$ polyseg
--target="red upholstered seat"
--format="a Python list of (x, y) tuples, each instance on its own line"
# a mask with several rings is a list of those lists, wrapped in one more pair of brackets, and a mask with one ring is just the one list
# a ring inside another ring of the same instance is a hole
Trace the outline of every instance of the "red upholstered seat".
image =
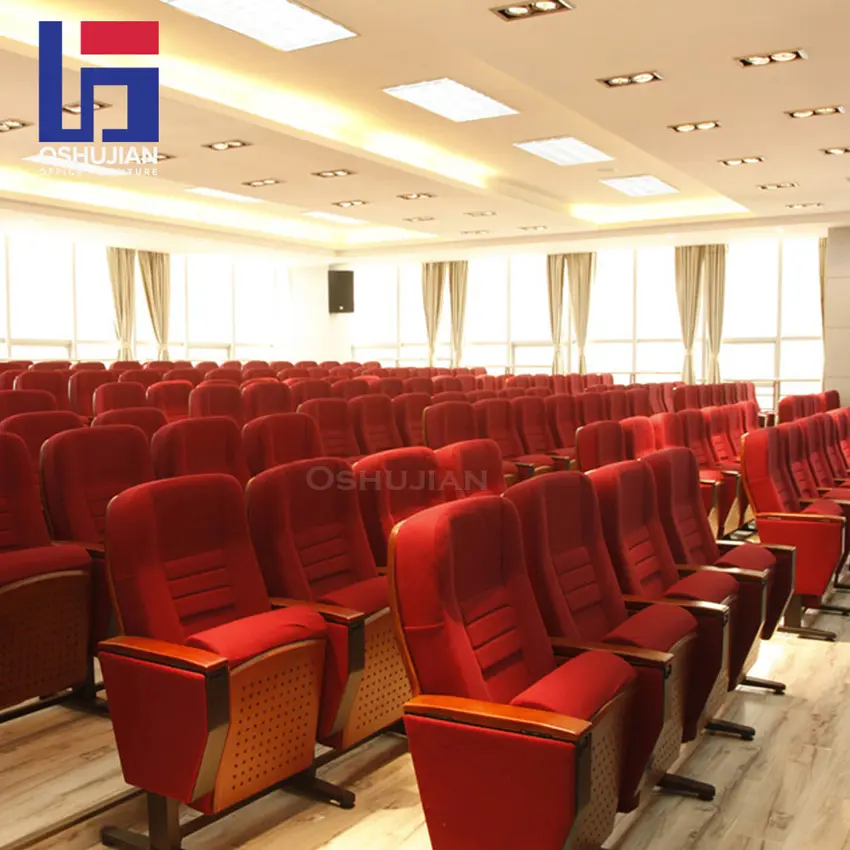
[(850, 470), (843, 454), (839, 429), (834, 417), (827, 413), (817, 416), (822, 429), (825, 453), (829, 471), (833, 478), (844, 486), (845, 481), (850, 475)]
[(584, 392), (575, 398), (579, 424), (585, 425), (606, 419), (606, 415), (603, 397), (603, 393), (599, 392)]
[(340, 380), (344, 380), (353, 378), (355, 373), (352, 368), (340, 366), (329, 369), (329, 379), (333, 382)]
[(446, 402), (464, 402), (468, 400), (465, 392), (459, 390), (457, 391), (449, 391), (435, 392), (431, 399), (432, 403), (435, 404)]
[(371, 454), (403, 447), (403, 442), (397, 427), (391, 397), (383, 394), (355, 397), (348, 403), (360, 451), (364, 454)]
[[(622, 659), (592, 652), (558, 667), (523, 562), (521, 530), (515, 508), (503, 498), (484, 496), (456, 501), (416, 514), (399, 527), (393, 539), (393, 589), (404, 643), (410, 658), (410, 674), (419, 697), (405, 709), (405, 724), (429, 831), (434, 847), (559, 850), (565, 846), (599, 846), (610, 831), (617, 806), (624, 749), (616, 745), (611, 758), (601, 759), (615, 736), (624, 735), (635, 675)], [(582, 800), (576, 738), (554, 738), (543, 726), (568, 709), (591, 725), (590, 757), (597, 769), (593, 792), (583, 813), (563, 801)], [(494, 720), (510, 704), (516, 723), (509, 729)], [(528, 802), (522, 806), (514, 805), (519, 794)], [(445, 712), (447, 705), (455, 706), (459, 712)]]
[(612, 421), (619, 421), (630, 416), (628, 397), (625, 391), (619, 390), (611, 390), (603, 395), (605, 418)]
[(720, 464), (738, 464), (738, 447), (734, 441), (733, 435), (730, 431), (730, 420), (726, 406), (712, 406), (702, 410), (703, 419), (715, 461)]
[(323, 453), (316, 422), (304, 413), (284, 413), (263, 416), (248, 423), (243, 430), (243, 443), (247, 463), (251, 474), (256, 475), (265, 470), (294, 461), (317, 457)]
[[(804, 418), (800, 423), (804, 430), (809, 461), (817, 486), (823, 488), (831, 488), (842, 483), (838, 479), (844, 475), (839, 476), (833, 471), (826, 442), (826, 435), (830, 425), (830, 417), (823, 412)], [(847, 470), (841, 470), (842, 474)]]
[(618, 421), (602, 420), (585, 425), (579, 429), (576, 436), (577, 458), (578, 466), (581, 471), (586, 472), (601, 466), (626, 460), (626, 444), (624, 430)]
[(513, 411), (510, 400), (505, 399), (478, 401), (473, 405), (477, 429), (477, 436), (495, 441), (499, 447), (504, 461), (532, 467), (538, 471), (550, 470), (556, 461), (550, 455), (536, 452), (526, 453), (515, 424)]
[(641, 416), (634, 416), (623, 420), (619, 423), (622, 428), (625, 440), (626, 458), (634, 460), (642, 458), (656, 450), (655, 430), (649, 417)]
[(216, 417), (226, 417), (232, 419), (241, 430), (245, 420), (245, 416), (241, 389), (234, 384), (222, 382), (214, 382), (197, 386), (191, 393), (189, 397), (189, 416), (193, 418)]
[(310, 378), (291, 383), (290, 388), (292, 395), (292, 403), (295, 410), (299, 409), (301, 405), (311, 400), (329, 398), (333, 395), (331, 381), (320, 379), (308, 379)]
[(187, 368), (174, 368), (165, 373), (164, 380), (169, 381), (187, 381), (196, 387), (204, 380), (205, 376), (200, 370), (189, 367)]
[(327, 456), (345, 458), (352, 460), (359, 458), (361, 454), (355, 433), (347, 400), (340, 398), (322, 398), (306, 401), (298, 409), (315, 420), (318, 428), (323, 454)]
[(780, 399), (777, 410), (779, 424), (793, 421), (805, 415), (802, 399), (802, 397), (792, 395)]
[(494, 392), (499, 389), (496, 376), (484, 374), (485, 375), (476, 375), (475, 379), (476, 389), (490, 391)]
[(698, 409), (701, 407), (700, 396), (700, 387), (696, 385), (683, 385), (673, 388), (673, 401), (674, 409), (676, 412), (688, 409)]
[(222, 367), (220, 368), (214, 368), (204, 373), (204, 381), (224, 381), (236, 384), (240, 384), (242, 380), (242, 374), (241, 367), (231, 368)]
[(475, 409), (471, 403), (464, 401), (450, 401), (431, 404), (423, 409), (423, 441), (429, 448), (436, 449), (455, 442), (473, 439), (477, 438)]
[(369, 395), (371, 392), (371, 387), (369, 382), (363, 379), (359, 379), (355, 378), (336, 381), (331, 388), (331, 395), (345, 399), (349, 399), (361, 396)]
[(436, 393), (451, 391), (463, 392), (464, 390), (462, 383), (459, 379), (453, 376), (438, 375), (432, 379), (433, 391)]
[(285, 385), (276, 381), (274, 382), (261, 382), (248, 384), (241, 388), (243, 411), (246, 423), (256, 419), (267, 415), (290, 412), (292, 408), (291, 389)]
[(56, 410), (56, 404), (55, 399), (51, 394), (41, 390), (0, 390), (0, 421), (14, 415), (22, 413), (37, 412)]
[(192, 384), (187, 381), (163, 381), (155, 384), (147, 389), (147, 400), (149, 405), (159, 408), (164, 412), (168, 421), (173, 422), (188, 418), (189, 398), (193, 390)]
[(52, 370), (28, 371), (23, 372), (14, 379), (14, 390), (38, 390), (50, 393), (55, 398), (57, 410), (70, 410), (69, 385), (69, 372), (65, 370)]
[(156, 432), (167, 424), (165, 414), (157, 408), (149, 407), (141, 407), (137, 408), (124, 408), (107, 412), (99, 415), (92, 421), (92, 426), (99, 427), (117, 425), (132, 425), (141, 429), (150, 441)]
[(841, 406), (840, 394), (837, 390), (832, 389), (824, 391), (821, 395), (821, 407), (824, 412), (839, 409)]
[(93, 396), (93, 412), (95, 416), (113, 410), (124, 408), (135, 408), (147, 406), (147, 400), (145, 388), (142, 384), (134, 382), (122, 382), (105, 384), (95, 390)]
[[(342, 624), (337, 617), (329, 616), (330, 645), (318, 738), (331, 747), (346, 748), (400, 719), (403, 705), (410, 695), (401, 658), (395, 643), (386, 578), (378, 575), (359, 509), (358, 497), (353, 487), (315, 487), (315, 471), (319, 466), (333, 483), (352, 476), (351, 467), (343, 461), (328, 457), (310, 461), (300, 461), (264, 472), (253, 479), (248, 489), (248, 514), (253, 542), (270, 595), (345, 607), (356, 604), (360, 621)], [(353, 641), (362, 640), (365, 627), (365, 665), (362, 657), (358, 660)]]
[(14, 415), (6, 418), (0, 422), (0, 432), (14, 434), (23, 439), (29, 454), (32, 472), (37, 491), (40, 491), (40, 457), (43, 444), (54, 435), (65, 431), (83, 428), (83, 421), (76, 415), (69, 411), (42, 411)]
[(146, 368), (137, 370), (128, 370), (121, 372), (118, 378), (119, 382), (130, 382), (140, 384), (145, 388), (149, 388), (154, 384), (163, 381), (165, 372)]
[(423, 393), (412, 393), (406, 392), (392, 400), (394, 414), (399, 433), (405, 446), (419, 446), (424, 444), (423, 423), (423, 416), (425, 408), (431, 403), (430, 395)]
[(436, 451), (437, 463), (441, 472), (441, 485), (448, 500), (486, 494), (500, 495), (516, 480), (516, 476), (511, 470), (513, 466), (503, 461), (498, 445), (491, 439), (478, 439), (450, 444)]
[(850, 466), (850, 411), (846, 408), (838, 408), (840, 409), (830, 411), (828, 415), (833, 419), (837, 429), (840, 449), (845, 462)]
[(434, 391), (432, 379), (428, 377), (414, 377), (403, 380), (404, 394), (426, 394), (430, 397)]
[(554, 442), (559, 446), (571, 457), (575, 457), (576, 432), (579, 426), (578, 414), (576, 408), (576, 401), (572, 395), (556, 395), (545, 398), (544, 405)]
[(628, 417), (648, 417), (655, 412), (651, 400), (649, 389), (639, 388), (633, 388), (626, 391), (626, 395), (628, 403)]
[(250, 477), (239, 429), (233, 420), (227, 417), (205, 417), (173, 422), (162, 428), (154, 435), (151, 446), (154, 470), (157, 478), (162, 479), (191, 475), (218, 473), (232, 475), (243, 487)]
[(49, 361), (42, 361), (30, 364), (30, 369), (34, 371), (69, 371), (72, 365), (70, 361), (64, 360), (51, 360)]
[(134, 370), (140, 370), (142, 367), (140, 361), (130, 360), (118, 360), (110, 364), (109, 371), (115, 372), (119, 374), (125, 371)]
[(393, 398), (405, 392), (403, 381), (399, 378), (390, 377), (386, 378), (381, 378), (370, 386), (371, 393), (379, 393), (387, 396)]
[(24, 372), (24, 369), (18, 369), (16, 368), (0, 372), (0, 390), (13, 390), (17, 377)]
[(105, 384), (117, 382), (117, 376), (104, 370), (83, 370), (71, 375), (68, 386), (70, 406), (73, 411), (83, 418), (90, 419), (94, 416), (94, 405), (93, 396), (97, 388)]
[(522, 441), (523, 448), (526, 454), (543, 454), (563, 459), (562, 465), (568, 465), (568, 461), (575, 457), (574, 439), (569, 446), (559, 445), (551, 432), (544, 399), (537, 397), (528, 396), (511, 400), (511, 405), (517, 430)]
[(172, 360), (157, 360), (155, 361), (149, 361), (143, 364), (143, 369), (148, 370), (153, 370), (164, 373), (175, 367)]

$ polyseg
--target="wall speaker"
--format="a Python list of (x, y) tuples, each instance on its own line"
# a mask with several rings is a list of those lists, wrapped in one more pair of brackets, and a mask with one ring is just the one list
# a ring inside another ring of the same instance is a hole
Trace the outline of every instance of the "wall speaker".
[(348, 271), (330, 270), (328, 275), (329, 314), (354, 313), (354, 271)]

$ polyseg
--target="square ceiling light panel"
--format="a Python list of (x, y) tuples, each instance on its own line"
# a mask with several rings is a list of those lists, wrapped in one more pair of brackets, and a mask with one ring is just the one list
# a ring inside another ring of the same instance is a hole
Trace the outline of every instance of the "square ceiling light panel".
[(160, 0), (173, 7), (244, 35), (282, 51), (292, 51), (354, 37), (358, 35), (343, 26), (290, 0)]
[(440, 79), (393, 87), (383, 90), (387, 94), (415, 105), (456, 122), (464, 122), (517, 114), (516, 110), (458, 82), (447, 78)]
[(642, 197), (677, 193), (678, 190), (658, 178), (651, 175), (640, 175), (625, 177), (604, 179), (599, 181), (624, 194), (634, 197)]
[(577, 138), (561, 137), (518, 143), (514, 143), (516, 147), (561, 166), (567, 166), (608, 161), (613, 158), (608, 155)]

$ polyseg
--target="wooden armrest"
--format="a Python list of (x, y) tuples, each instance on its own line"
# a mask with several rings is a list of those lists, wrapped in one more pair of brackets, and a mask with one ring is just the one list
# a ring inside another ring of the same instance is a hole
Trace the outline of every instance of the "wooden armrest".
[(217, 671), (227, 668), (228, 663), (225, 658), (209, 651), (144, 637), (132, 636), (124, 636), (107, 639), (99, 643), (98, 648), (99, 653), (110, 653), (160, 665), (209, 675)]
[(271, 601), (272, 608), (304, 607), (321, 614), (328, 622), (351, 626), (366, 619), (365, 613), (339, 606), (302, 600), (278, 597), (273, 597)]
[(729, 607), (725, 604), (671, 597), (663, 597), (656, 599), (649, 599), (624, 594), (624, 601), (628, 610), (638, 611), (655, 604), (672, 604), (683, 608), (696, 617), (709, 617), (728, 620), (730, 612)]
[(663, 669), (666, 675), (670, 674), (674, 657), (671, 653), (612, 643), (598, 642), (573, 642), (563, 638), (551, 637), (552, 647), (557, 657), (574, 657), (588, 651), (600, 651), (607, 652), (617, 655), (636, 667), (649, 667)]
[(758, 547), (766, 550), (772, 554), (790, 554), (796, 551), (796, 547), (791, 545), (761, 542), (757, 544), (750, 543), (747, 541), (723, 540), (716, 540), (717, 545), (722, 554), (742, 546), (751, 545), (757, 545)]
[(843, 525), (845, 520), (843, 516), (827, 515), (804, 513), (776, 512), (760, 513), (756, 515), (756, 520), (770, 520), (777, 521), (786, 520), (819, 522)]
[(90, 556), (94, 558), (105, 558), (105, 544), (101, 543), (92, 543), (73, 540), (52, 540), (51, 545), (74, 545), (80, 547), (85, 548)]
[(504, 731), (541, 737), (577, 744), (582, 743), (591, 732), (592, 723), (581, 719), (546, 711), (450, 696), (417, 696), (404, 705), (404, 714), (431, 717), (471, 725), (497, 729)]
[(768, 575), (767, 571), (758, 571), (735, 567), (722, 567), (714, 565), (681, 565), (677, 564), (676, 567), (681, 577), (685, 577), (696, 572), (707, 571), (717, 572), (729, 575), (740, 581), (747, 581), (765, 583), (768, 579)]

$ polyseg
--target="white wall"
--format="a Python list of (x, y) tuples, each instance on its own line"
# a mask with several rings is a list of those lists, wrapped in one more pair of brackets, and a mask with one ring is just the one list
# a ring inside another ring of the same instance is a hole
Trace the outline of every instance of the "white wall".
[(850, 403), (850, 227), (829, 229), (824, 300), (824, 384), (826, 388), (838, 390), (845, 404)]
[(291, 354), (293, 360), (336, 360), (343, 362), (351, 359), (351, 315), (330, 314), (328, 308), (328, 265), (293, 267), (290, 272), (291, 290), (290, 307), (286, 330), (288, 343), (286, 348)]

